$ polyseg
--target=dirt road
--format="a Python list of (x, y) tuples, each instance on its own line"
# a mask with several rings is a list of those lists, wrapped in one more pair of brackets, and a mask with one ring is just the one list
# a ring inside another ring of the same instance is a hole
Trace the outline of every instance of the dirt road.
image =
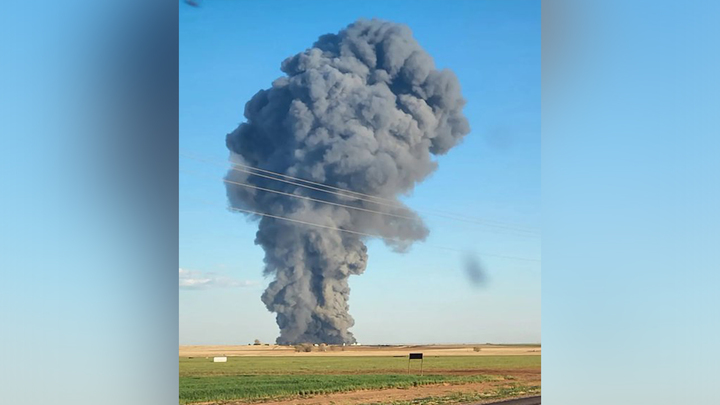
[(541, 405), (541, 396), (532, 397), (517, 399), (507, 400), (503, 401), (484, 404), (482, 405)]

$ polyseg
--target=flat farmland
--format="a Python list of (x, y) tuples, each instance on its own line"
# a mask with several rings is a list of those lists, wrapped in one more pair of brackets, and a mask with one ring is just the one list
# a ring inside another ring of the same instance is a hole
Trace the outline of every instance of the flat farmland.
[[(479, 403), (486, 399), (520, 397), (540, 393), (540, 346), (498, 346), (482, 345), (466, 347), (449, 346), (340, 347), (328, 348), (323, 352), (315, 346), (313, 352), (296, 352), (294, 348), (269, 346), (204, 346), (180, 347), (180, 403), (233, 404), (264, 402), (275, 404), (340, 404), (401, 403), (426, 398), (432, 403), (462, 403), (462, 399)], [(408, 374), (408, 352), (423, 352), (426, 356), (422, 363), (423, 375), (420, 375), (420, 360), (412, 360)], [(211, 356), (228, 355), (227, 363), (214, 363)], [(503, 348), (513, 354), (497, 355)], [(261, 355), (266, 351), (273, 351), (274, 355)], [(450, 354), (462, 350), (462, 355)]]
[(408, 345), (386, 346), (329, 346), (326, 351), (321, 351), (315, 347), (312, 352), (306, 353), (302, 352), (298, 353), (293, 346), (267, 345), (259, 345), (255, 346), (247, 345), (192, 346), (180, 346), (180, 357), (245, 356), (339, 356), (406, 356), (410, 352), (422, 352), (429, 356), (485, 356), (500, 355), (504, 356), (523, 355), (540, 355), (541, 345), (507, 345), (478, 344), (474, 345)]

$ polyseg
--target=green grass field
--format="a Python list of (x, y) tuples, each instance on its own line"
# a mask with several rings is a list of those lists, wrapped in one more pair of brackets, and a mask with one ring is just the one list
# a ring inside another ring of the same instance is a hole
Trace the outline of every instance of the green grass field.
[(241, 376), (187, 377), (181, 378), (180, 383), (181, 402), (185, 403), (218, 400), (229, 400), (233, 399), (254, 400), (323, 394), (368, 389), (404, 388), (421, 385), (444, 383), (458, 383), (486, 381), (493, 378), (484, 376), (425, 376), (401, 374), (326, 375), (275, 375)]
[[(337, 356), (291, 357), (285, 356), (251, 357), (229, 357), (227, 363), (213, 363), (211, 359), (199, 358), (180, 358), (180, 376), (241, 375), (296, 374), (318, 374), (393, 373), (403, 374), (407, 372), (408, 361), (406, 357), (366, 356)], [(455, 370), (516, 369), (525, 368), (540, 368), (541, 356), (442, 356), (434, 357), (426, 356), (423, 362), (423, 369), (427, 373)], [(419, 369), (420, 363), (415, 360), (411, 363), (412, 370)]]
[[(245, 400), (250, 401), (283, 398), (367, 389), (401, 388), (427, 384), (444, 383), (452, 384), (492, 380), (493, 370), (540, 368), (540, 356), (486, 356), (426, 357), (423, 363), (424, 375), (407, 374), (407, 357), (362, 357), (340, 356), (335, 357), (315, 356), (292, 357), (278, 356), (274, 357), (229, 357), (227, 363), (213, 363), (211, 359), (199, 358), (190, 359), (180, 358), (180, 403), (232, 400)], [(450, 370), (485, 370), (482, 375), (465, 376), (441, 374)], [(413, 361), (410, 371), (419, 372), (419, 362)]]

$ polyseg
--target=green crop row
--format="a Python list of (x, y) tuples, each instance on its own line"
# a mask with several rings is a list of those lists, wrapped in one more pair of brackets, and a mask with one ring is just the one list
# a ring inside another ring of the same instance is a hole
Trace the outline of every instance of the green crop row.
[(421, 385), (444, 383), (461, 383), (487, 381), (496, 378), (489, 376), (448, 376), (428, 375), (424, 376), (403, 374), (370, 374), (336, 375), (323, 374), (325, 375), (248, 375), (226, 376), (180, 377), (180, 403), (232, 400), (260, 400), (324, 394), (360, 390), (396, 388), (404, 388)]
[[(213, 363), (211, 358), (180, 358), (179, 368), (181, 377), (197, 376), (228, 375), (316, 374), (348, 374), (352, 373), (391, 374), (407, 373), (408, 362), (407, 357), (375, 356), (323, 356), (311, 357), (301, 356), (247, 357), (229, 357), (227, 363)], [(426, 373), (441, 372), (450, 370), (463, 371), (478, 370), (482, 373), (488, 373), (493, 370), (503, 370), (540, 368), (541, 357), (536, 355), (526, 356), (454, 356), (426, 357), (423, 362), (423, 368)], [(410, 367), (414, 371), (419, 371), (420, 361), (413, 360)]]

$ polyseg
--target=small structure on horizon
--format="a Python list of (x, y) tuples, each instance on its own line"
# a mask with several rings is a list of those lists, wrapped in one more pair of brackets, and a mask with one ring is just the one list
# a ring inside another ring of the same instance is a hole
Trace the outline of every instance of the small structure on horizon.
[(223, 362), (227, 362), (227, 358), (228, 357), (224, 356), (213, 357), (213, 362), (218, 363)]

